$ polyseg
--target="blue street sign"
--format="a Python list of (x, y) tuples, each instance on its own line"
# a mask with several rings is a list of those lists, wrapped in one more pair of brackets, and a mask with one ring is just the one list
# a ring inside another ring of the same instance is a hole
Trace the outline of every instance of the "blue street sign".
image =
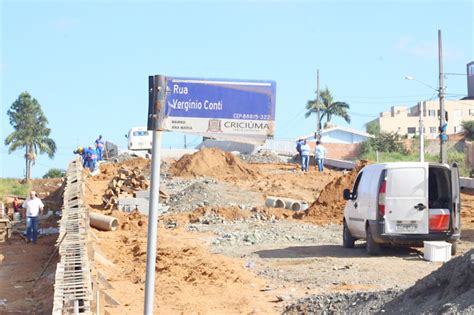
[(262, 142), (269, 136), (273, 135), (275, 115), (275, 105), (276, 83), (272, 81), (215, 79), (203, 79), (166, 77), (166, 95), (164, 109), (163, 129), (190, 133), (223, 139), (228, 139), (252, 142)]

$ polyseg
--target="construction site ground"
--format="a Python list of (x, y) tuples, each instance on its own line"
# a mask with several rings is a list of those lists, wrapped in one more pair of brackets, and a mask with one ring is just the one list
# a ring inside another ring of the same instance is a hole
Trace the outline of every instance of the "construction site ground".
[[(341, 226), (343, 206), (340, 190), (353, 180), (354, 174), (333, 170), (320, 173), (313, 169), (303, 175), (295, 164), (247, 164), (240, 161), (229, 161), (227, 157), (213, 158), (223, 152), (208, 152), (202, 156), (195, 157), (198, 161), (186, 160), (186, 167), (170, 160), (162, 164), (161, 188), (170, 194), (170, 211), (161, 216), (159, 220), (155, 302), (156, 314), (280, 314), (286, 306), (305, 296), (322, 293), (378, 291), (388, 289), (405, 289), (440, 267), (442, 263), (424, 261), (422, 248), (384, 248), (381, 256), (371, 257), (366, 254), (364, 241), (358, 242), (355, 249), (342, 248)], [(120, 302), (120, 306), (106, 307), (109, 314), (136, 314), (142, 312), (145, 280), (147, 217), (136, 212), (131, 214), (103, 208), (102, 196), (115, 172), (120, 168), (149, 168), (149, 160), (135, 159), (112, 165), (101, 165), (101, 175), (89, 178), (87, 184), (88, 202), (93, 210), (119, 217), (120, 229), (113, 232), (96, 231), (99, 240), (98, 248), (109, 261), (106, 266), (101, 267), (113, 288), (106, 291)], [(464, 192), (462, 214), (463, 230), (458, 255), (474, 248), (474, 192)], [(316, 201), (307, 211), (299, 212), (263, 207), (266, 196), (278, 196), (301, 199), (311, 204)], [(320, 196), (324, 189), (330, 192), (322, 201)]]
[[(166, 161), (162, 163), (161, 189), (170, 195), (168, 212), (159, 217), (155, 299), (155, 314), (279, 314), (298, 299), (321, 293), (334, 293), (371, 292), (389, 289), (402, 290), (441, 267), (442, 263), (424, 261), (422, 248), (384, 248), (381, 256), (370, 257), (366, 254), (364, 241), (357, 242), (355, 249), (342, 248), (342, 214), (344, 203), (341, 194), (342, 189), (351, 185), (357, 171), (349, 172), (330, 170), (320, 173), (312, 167), (309, 173), (302, 174), (295, 164), (271, 163), (248, 164), (220, 151), (207, 150), (199, 156), (188, 157), (180, 162)], [(87, 201), (92, 211), (115, 216), (119, 221), (119, 228), (112, 232), (93, 230), (97, 238), (95, 248), (105, 259), (96, 260), (97, 267), (102, 271), (111, 286), (106, 292), (120, 303), (116, 307), (107, 302), (105, 309), (108, 314), (143, 314), (148, 216), (136, 212), (128, 213), (104, 207), (103, 197), (113, 178), (121, 168), (140, 169), (149, 175), (150, 160), (137, 158), (115, 163), (101, 163), (99, 176), (89, 176), (86, 183)], [(55, 260), (32, 289), (32, 284), (43, 268), (53, 250), (56, 239), (54, 235), (41, 237), (36, 245), (27, 244), (15, 234), (8, 242), (0, 245), (0, 295), (6, 297), (5, 305), (0, 305), (0, 314), (18, 312), (39, 314), (50, 307), (53, 289)], [(463, 191), (462, 196), (462, 239), (458, 248), (458, 256), (474, 248), (474, 191)], [(311, 206), (305, 211), (265, 208), (264, 203), (266, 196), (279, 196), (304, 200)], [(49, 196), (53, 206), (61, 183), (48, 184), (42, 183), (47, 188), (42, 196)]]

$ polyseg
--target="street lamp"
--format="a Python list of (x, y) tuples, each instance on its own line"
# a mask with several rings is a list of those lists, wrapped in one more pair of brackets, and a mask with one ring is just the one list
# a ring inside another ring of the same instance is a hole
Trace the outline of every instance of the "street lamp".
[[(420, 154), (420, 162), (424, 162), (424, 125), (423, 121), (424, 105), (422, 100), (420, 103), (419, 101), (419, 132), (420, 144), (419, 142), (420, 148), (419, 146)], [(430, 85), (424, 83), (424, 82), (417, 80), (411, 76), (406, 76), (405, 79), (408, 80), (414, 80), (432, 88)]]
[[(444, 105), (444, 89), (441, 84), (439, 89), (437, 89), (427, 83), (417, 79), (412, 76), (405, 76), (405, 79), (415, 81), (437, 92), (440, 99), (440, 124), (439, 128), (440, 136), (440, 163), (447, 163), (447, 158), (445, 141), (447, 140), (446, 132), (447, 128)], [(423, 162), (424, 160), (424, 149), (423, 126), (423, 102), (420, 102), (419, 108), (420, 112), (419, 129), (420, 127), (420, 161)]]

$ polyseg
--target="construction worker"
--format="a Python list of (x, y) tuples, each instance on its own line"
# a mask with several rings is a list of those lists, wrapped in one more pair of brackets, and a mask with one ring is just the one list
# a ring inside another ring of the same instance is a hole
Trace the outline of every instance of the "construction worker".
[(325, 148), (321, 143), (322, 142), (318, 141), (316, 142), (315, 153), (315, 158), (317, 166), (319, 172), (323, 172), (324, 170), (324, 161), (326, 153), (326, 149)]
[(82, 159), (83, 167), (86, 167), (86, 163), (87, 159), (86, 152), (83, 147), (79, 146), (76, 150), (73, 151), (74, 154), (76, 154), (80, 155)]
[(90, 145), (86, 151), (86, 167), (88, 167), (89, 168), (91, 172), (94, 172), (96, 170), (97, 166), (97, 151), (91, 146)]
[(298, 153), (298, 158), (300, 163), (302, 163), (301, 147), (303, 144), (303, 140), (301, 139), (299, 139), (296, 144), (296, 149)]
[(26, 209), (26, 221), (27, 229), (26, 231), (27, 241), (30, 242), (36, 243), (38, 233), (38, 229), (39, 217), (44, 206), (40, 198), (37, 197), (35, 191), (30, 191), (29, 199), (28, 197), (23, 203), (22, 207)]
[(99, 135), (99, 138), (95, 140), (95, 144), (97, 153), (97, 159), (98, 161), (102, 161), (103, 159), (103, 152), (105, 143), (104, 142), (102, 139), (102, 135)]
[(300, 148), (301, 150), (301, 171), (304, 172), (308, 172), (309, 170), (310, 149), (310, 148), (308, 144), (307, 144), (306, 140), (303, 140), (303, 143)]

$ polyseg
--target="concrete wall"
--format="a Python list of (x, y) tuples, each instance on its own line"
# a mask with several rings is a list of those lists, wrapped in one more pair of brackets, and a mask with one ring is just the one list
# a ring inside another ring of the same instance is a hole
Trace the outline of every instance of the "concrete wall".
[(367, 137), (342, 130), (333, 130), (322, 134), (321, 141), (324, 143), (337, 143), (342, 144), (342, 143), (346, 144), (359, 143), (367, 140)]
[[(381, 131), (394, 132), (404, 135), (408, 133), (408, 128), (416, 128), (416, 134), (419, 134), (419, 114), (418, 105), (410, 108), (403, 106), (393, 106), (390, 112), (381, 113), (379, 118), (375, 120), (380, 127)], [(445, 100), (446, 111), (448, 112), (448, 125), (447, 134), (454, 134), (461, 132), (461, 122), (467, 120), (474, 120), (474, 100)], [(425, 136), (430, 139), (436, 139), (438, 136), (439, 121), (438, 119), (439, 101), (426, 101), (424, 104), (424, 114), (423, 118), (425, 129)], [(415, 134), (408, 134), (413, 136)]]
[[(335, 159), (340, 160), (355, 160), (359, 156), (361, 152), (362, 144), (360, 143), (349, 144), (333, 143), (325, 143), (323, 140), (323, 144), (326, 149), (327, 153), (327, 158)], [(311, 148), (311, 154), (314, 154), (314, 150), (315, 142), (308, 142)]]

